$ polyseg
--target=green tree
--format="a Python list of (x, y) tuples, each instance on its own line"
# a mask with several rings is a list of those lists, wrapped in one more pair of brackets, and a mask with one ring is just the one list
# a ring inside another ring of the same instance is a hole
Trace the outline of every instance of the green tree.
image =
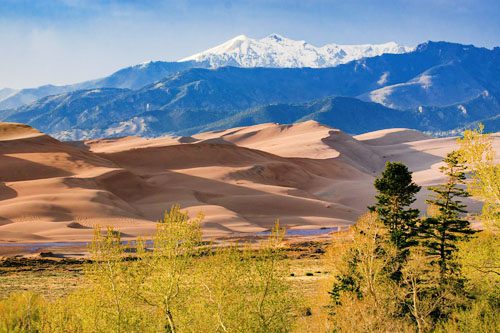
[[(106, 233), (101, 232), (100, 228), (94, 229), (94, 237), (90, 250), (91, 258), (93, 263), (87, 266), (85, 271), (86, 277), (90, 284), (88, 293), (92, 295), (101, 295), (97, 298), (88, 298), (85, 308), (86, 314), (80, 313), (78, 314), (87, 319), (86, 325), (95, 325), (103, 330), (107, 330), (117, 332), (125, 332), (135, 321), (135, 317), (130, 308), (133, 304), (133, 300), (128, 291), (129, 285), (127, 282), (127, 268), (123, 260), (123, 256), (125, 247), (122, 243), (120, 233), (116, 231), (112, 228), (108, 227)], [(78, 309), (78, 312), (84, 309)], [(92, 318), (90, 321), (86, 318)]]
[(421, 236), (423, 240), (422, 244), (427, 250), (428, 255), (437, 258), (431, 263), (438, 263), (440, 270), (440, 280), (443, 285), (446, 281), (449, 273), (453, 273), (457, 268), (457, 263), (453, 261), (455, 253), (458, 249), (458, 242), (464, 239), (475, 232), (470, 227), (470, 223), (460, 217), (461, 214), (466, 213), (465, 206), (459, 198), (463, 198), (469, 196), (466, 190), (458, 186), (465, 184), (465, 166), (460, 163), (460, 155), (455, 151), (448, 154), (444, 161), (446, 164), (439, 169), (447, 176), (447, 183), (440, 185), (428, 188), (435, 193), (427, 202), (431, 207), (435, 207), (437, 211), (434, 215), (423, 220), (421, 226)]
[(411, 323), (405, 322), (401, 315), (401, 307), (397, 298), (399, 285), (389, 277), (394, 268), (396, 261), (397, 249), (389, 239), (388, 229), (380, 220), (375, 212), (369, 212), (360, 217), (347, 238), (343, 240), (341, 234), (335, 238), (329, 250), (332, 259), (333, 287), (330, 292), (332, 299), (332, 322), (335, 332), (401, 332), (410, 331)]
[(380, 219), (389, 230), (390, 238), (393, 243), (399, 251), (398, 257), (400, 262), (408, 255), (408, 248), (413, 245), (416, 245), (417, 225), (420, 210), (409, 207), (416, 200), (415, 195), (419, 192), (421, 187), (415, 184), (412, 180), (412, 174), (404, 164), (399, 162), (387, 162), (386, 167), (381, 176), (375, 180), (374, 185), (378, 193), (376, 196), (377, 203), (373, 206), (369, 207), (370, 211), (376, 211)]
[[(201, 288), (200, 292), (205, 296), (198, 301), (200, 310), (211, 318), (212, 325), (199, 326), (199, 331), (222, 332), (287, 332), (291, 330), (294, 306), (299, 298), (292, 296), (289, 284), (286, 279), (289, 274), (288, 263), (282, 249), (284, 229), (280, 228), (278, 222), (268, 240), (259, 244), (257, 249), (248, 244), (243, 246), (236, 244), (218, 249), (211, 254), (203, 257), (195, 279), (200, 282)], [(205, 318), (205, 324), (209, 321)]]
[(179, 327), (187, 321), (184, 308), (189, 299), (193, 297), (194, 290), (191, 281), (191, 275), (194, 268), (202, 239), (201, 226), (203, 215), (199, 214), (196, 218), (190, 219), (188, 213), (181, 210), (180, 205), (173, 205), (169, 211), (165, 212), (164, 217), (158, 221), (157, 230), (153, 240), (153, 246), (151, 251), (146, 251), (142, 242), (137, 245), (137, 260), (135, 264), (130, 266), (136, 293), (135, 297), (156, 310), (162, 316), (161, 320), (164, 332), (174, 333), (179, 331)]
[[(40, 315), (32, 316), (35, 320), (36, 328), (43, 332), (235, 332), (290, 332), (297, 312), (298, 298), (294, 297), (288, 280), (289, 272), (286, 258), (282, 250), (284, 230), (277, 224), (268, 240), (258, 244), (232, 245), (221, 243), (210, 246), (202, 242), (201, 225), (202, 214), (193, 219), (176, 204), (159, 222), (152, 242), (139, 241), (125, 245), (117, 232), (109, 228), (106, 234), (96, 230), (91, 252), (93, 261), (88, 264), (83, 286), (67, 296), (43, 305)], [(4, 313), (8, 313), (9, 327), (28, 327), (22, 322), (30, 303), (26, 302), (13, 314), (3, 308), (3, 303), (0, 299), (0, 332)]]

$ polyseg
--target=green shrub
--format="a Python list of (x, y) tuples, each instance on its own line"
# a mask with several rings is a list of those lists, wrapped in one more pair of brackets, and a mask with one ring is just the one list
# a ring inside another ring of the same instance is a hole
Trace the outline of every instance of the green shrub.
[(0, 301), (0, 332), (39, 332), (39, 327), (41, 313), (45, 304), (44, 300), (38, 295), (28, 292), (12, 293), (9, 297)]

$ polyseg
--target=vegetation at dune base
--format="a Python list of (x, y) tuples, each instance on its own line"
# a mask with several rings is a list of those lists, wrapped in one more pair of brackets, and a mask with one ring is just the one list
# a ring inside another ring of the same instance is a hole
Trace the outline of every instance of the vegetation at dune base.
[(281, 246), (283, 231), (277, 223), (271, 236), (256, 249), (246, 245), (234, 245), (216, 248), (202, 243), (200, 223), (202, 216), (192, 219), (176, 205), (164, 217), (160, 222), (151, 248), (147, 247), (145, 242), (138, 240), (134, 246), (122, 244), (119, 233), (110, 228), (104, 233), (97, 228), (91, 250), (92, 262), (85, 268), (85, 283), (83, 287), (68, 295), (49, 302), (34, 294), (28, 293), (14, 294), (0, 302), (0, 332), (286, 332), (291, 330), (295, 300), (285, 279), (289, 274), (286, 264), (282, 259)]
[[(428, 188), (433, 193), (427, 201), (429, 205), (428, 216), (421, 218), (410, 206), (419, 188), (411, 182), (411, 174), (402, 163), (388, 163), (383, 173), (374, 183), (378, 193), (375, 204), (366, 215), (362, 216), (350, 233), (338, 239), (332, 247), (334, 286), (330, 289), (332, 332), (500, 332), (500, 243), (498, 235), (500, 200), (500, 166), (494, 160), (491, 138), (480, 129), (466, 132), (460, 142), (460, 149), (447, 155), (441, 170), (446, 178), (446, 183)], [(484, 202), (483, 213), (477, 218), (482, 221), (482, 231), (475, 232), (465, 218), (466, 208), (461, 199), (470, 195)], [(467, 172), (470, 178), (465, 190)]]
[[(191, 218), (176, 205), (160, 220), (152, 243), (139, 240), (132, 244), (124, 244), (115, 230), (96, 230), (91, 249), (92, 260), (85, 265), (83, 284), (70, 293), (50, 299), (33, 292), (12, 293), (0, 301), (0, 332), (500, 332), (500, 242), (498, 237), (500, 217), (500, 166), (495, 161), (491, 138), (480, 129), (467, 131), (459, 141), (460, 148), (446, 156), (441, 170), (446, 180), (441, 184), (429, 187), (428, 208), (425, 217), (412, 206), (421, 188), (413, 182), (411, 171), (402, 163), (390, 161), (374, 185), (378, 192), (374, 203), (349, 231), (335, 234), (325, 254), (321, 254), (321, 266), (297, 268), (286, 254), (286, 245), (283, 241), (284, 231), (277, 223), (268, 239), (256, 244), (235, 243), (218, 246), (201, 241), (202, 215)], [(468, 195), (484, 202), (480, 216), (470, 216), (463, 201)], [(479, 221), (480, 231), (471, 229), (470, 220)]]

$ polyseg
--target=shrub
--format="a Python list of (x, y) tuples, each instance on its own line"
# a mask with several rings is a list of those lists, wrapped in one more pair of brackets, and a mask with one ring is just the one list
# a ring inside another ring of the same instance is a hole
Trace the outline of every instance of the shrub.
[(46, 302), (39, 296), (30, 292), (20, 292), (18, 293), (14, 293), (5, 299), (0, 301), (0, 332), (38, 332), (41, 313)]

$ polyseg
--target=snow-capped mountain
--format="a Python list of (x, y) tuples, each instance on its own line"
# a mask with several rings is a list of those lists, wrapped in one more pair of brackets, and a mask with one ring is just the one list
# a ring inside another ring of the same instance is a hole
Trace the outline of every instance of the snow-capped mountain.
[(487, 131), (499, 131), (500, 124), (500, 48), (488, 49), (446, 42), (428, 42), (420, 45), (412, 52), (397, 55), (389, 54), (357, 60), (339, 66), (326, 68), (257, 68), (223, 67), (214, 69), (192, 68), (177, 72), (139, 89), (94, 88), (45, 97), (31, 104), (12, 110), (0, 111), (0, 121), (26, 123), (59, 138), (75, 140), (89, 138), (138, 134), (146, 137), (166, 134), (189, 135), (199, 132), (267, 122), (289, 123), (311, 119), (353, 133), (393, 127), (408, 127), (437, 133), (458, 131), (479, 121), (484, 123)]
[(328, 44), (321, 47), (316, 47), (304, 41), (297, 41), (273, 34), (259, 40), (241, 35), (211, 49), (174, 62), (160, 61), (153, 61), (124, 68), (106, 77), (70, 85), (59, 86), (49, 85), (18, 90), (0, 89), (0, 110), (14, 108), (31, 103), (48, 95), (64, 93), (82, 89), (105, 88), (114, 88), (139, 89), (175, 73), (193, 68), (216, 68), (228, 66), (239, 67), (262, 67), (285, 68), (311, 67), (315, 68), (330, 67), (367, 57), (371, 57), (388, 53), (399, 54), (413, 51), (411, 47), (401, 46), (393, 42), (375, 45), (346, 45)]
[(318, 47), (303, 41), (292, 40), (276, 34), (272, 34), (262, 39), (254, 39), (241, 35), (215, 47), (194, 55), (178, 60), (182, 62), (187, 61), (204, 62), (208, 63), (210, 67), (214, 68), (226, 66), (249, 67), (280, 67), (284, 68), (305, 67), (319, 68), (324, 67), (332, 67), (352, 61), (367, 57), (371, 57), (387, 53), (397, 54), (409, 52), (414, 48), (399, 45), (394, 42), (379, 44), (348, 45), (330, 44)]

